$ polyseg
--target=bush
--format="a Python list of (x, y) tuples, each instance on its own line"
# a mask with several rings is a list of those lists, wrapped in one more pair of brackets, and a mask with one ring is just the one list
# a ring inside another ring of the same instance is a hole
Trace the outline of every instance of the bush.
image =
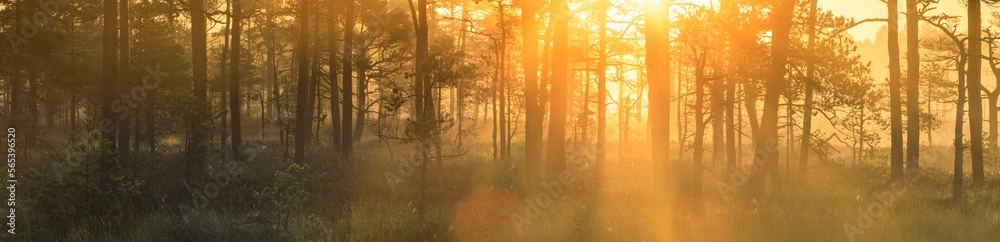
[(295, 212), (299, 211), (305, 202), (307, 195), (303, 187), (302, 177), (309, 167), (292, 163), (285, 171), (277, 171), (274, 175), (274, 182), (270, 187), (265, 187), (262, 191), (253, 193), (256, 200), (255, 213), (258, 217), (258, 221), (268, 225), (277, 236), (284, 234), (288, 234), (288, 229)]

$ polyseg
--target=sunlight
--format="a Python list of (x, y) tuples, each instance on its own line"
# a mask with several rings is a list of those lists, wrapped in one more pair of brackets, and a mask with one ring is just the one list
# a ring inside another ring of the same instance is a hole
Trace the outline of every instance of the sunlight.
[(676, 0), (673, 2), (678, 3), (689, 3), (704, 6), (717, 6), (718, 4), (718, 0)]
[(0, 241), (220, 241), (607, 241), (955, 241), (994, 241), (1000, 222), (997, 155), (1000, 142), (1000, 50), (1000, 13), (978, 1), (764, 0), (230, 0), (150, 1), (100, 0), (68, 5), (66, 0), (0, 1), (0, 30), (8, 41), (0, 46), (0, 122), (7, 131), (6, 230)]

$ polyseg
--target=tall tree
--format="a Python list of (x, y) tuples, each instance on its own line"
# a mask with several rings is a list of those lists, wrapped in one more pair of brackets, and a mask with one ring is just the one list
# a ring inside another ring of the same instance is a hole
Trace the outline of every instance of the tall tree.
[[(117, 30), (118, 32), (117, 11), (118, 7), (115, 0), (104, 0), (102, 51), (102, 61), (103, 65), (101, 91), (104, 93), (117, 93), (117, 77), (118, 73), (117, 52)], [(116, 128), (113, 120), (117, 120), (111, 105), (116, 95), (101, 95), (101, 115), (102, 121), (100, 124), (103, 136), (103, 140), (110, 148), (115, 147), (116, 135)]]
[(240, 70), (241, 60), (241, 44), (242, 20), (243, 16), (241, 4), (241, 0), (232, 0), (232, 24), (231, 49), (229, 53), (231, 58), (229, 72), (230, 70), (228, 86), (230, 95), (229, 96), (229, 111), (231, 118), (231, 123), (232, 131), (231, 135), (233, 158), (238, 161), (242, 159), (240, 152), (241, 140), (241, 103), (240, 84), (241, 74)]
[[(805, 177), (808, 166), (812, 127), (812, 119), (814, 92), (813, 85), (816, 83), (815, 78), (815, 62), (819, 60), (808, 60), (807, 69), (807, 75), (805, 85), (805, 97), (803, 111), (803, 118), (800, 154), (799, 177), (801, 179)], [(817, 8), (818, 0), (810, 0), (810, 4), (809, 17), (807, 25), (808, 31), (808, 48), (809, 52), (814, 53), (816, 34)]]
[[(192, 64), (193, 94), (198, 101), (203, 104), (208, 102), (207, 94), (207, 36), (205, 3), (204, 0), (192, 0), (190, 3), (192, 46), (191, 44)], [(203, 174), (207, 152), (208, 133), (204, 125), (209, 120), (200, 120), (200, 116), (197, 120), (191, 120), (191, 136), (188, 143), (189, 151), (189, 163), (190, 174), (197, 177)]]
[(548, 139), (549, 143), (547, 154), (547, 177), (551, 178), (556, 177), (565, 167), (565, 139), (567, 112), (567, 90), (568, 66), (568, 32), (569, 20), (573, 18), (566, 0), (554, 0), (552, 3), (552, 23), (554, 27), (553, 52), (551, 86), (551, 104)]
[(295, 131), (295, 149), (294, 162), (300, 164), (304, 164), (305, 142), (307, 138), (310, 123), (308, 119), (311, 108), (308, 104), (310, 96), (308, 91), (309, 87), (309, 28), (309, 0), (299, 0), (297, 11), (297, 19), (299, 23), (298, 39), (296, 56), (297, 60), (297, 81)]
[(930, 17), (920, 16), (928, 23), (932, 26), (942, 31), (955, 46), (953, 50), (956, 52), (952, 58), (958, 78), (956, 107), (955, 112), (954, 141), (953, 139), (954, 163), (953, 190), (953, 201), (960, 201), (962, 195), (964, 175), (963, 173), (964, 153), (964, 116), (967, 97), (966, 96), (967, 89), (966, 80), (968, 76), (966, 66), (969, 60), (969, 56), (965, 43), (969, 39), (958, 34), (958, 26), (951, 23), (955, 17), (944, 15)]
[[(902, 124), (901, 101), (900, 92), (890, 91), (890, 116), (891, 148), (891, 168), (890, 172), (893, 181), (901, 181), (904, 179), (903, 168), (903, 155)], [(888, 31), (889, 75), (889, 86), (890, 90), (900, 90), (900, 65), (898, 39), (898, 0), (888, 0), (887, 4), (888, 8)]]
[(337, 16), (334, 5), (336, 0), (330, 0), (327, 4), (327, 14), (328, 20), (327, 24), (328, 40), (328, 67), (329, 69), (328, 78), (330, 82), (330, 98), (331, 128), (333, 139), (333, 150), (340, 150), (342, 145), (341, 124), (342, 123), (340, 108), (340, 92), (337, 75), (336, 40), (335, 36), (337, 23)]
[(909, 171), (913, 173), (919, 173), (920, 123), (920, 105), (919, 96), (920, 66), (918, 26), (919, 18), (919, 13), (917, 9), (917, 0), (906, 0), (907, 44), (907, 104), (907, 159), (906, 166)]
[[(730, 73), (728, 78), (724, 78), (726, 83), (725, 111), (726, 119), (726, 152), (727, 158), (726, 167), (728, 171), (733, 171), (736, 164), (738, 155), (737, 150), (737, 125), (735, 117), (740, 114), (734, 110), (738, 105), (736, 98), (736, 90), (737, 79), (731, 74), (736, 72), (737, 65), (735, 61), (738, 47), (736, 40), (736, 29), (732, 26), (724, 26), (726, 31), (726, 37), (727, 51), (726, 60), (727, 64), (726, 71)], [(721, 3), (722, 22), (727, 23), (735, 21), (738, 17), (739, 9), (736, 1), (730, 0), (726, 0)]]
[[(101, 89), (103, 93), (117, 93), (117, 62), (117, 8), (115, 0), (104, 0), (102, 51), (102, 77)], [(111, 106), (115, 95), (101, 95), (101, 116), (102, 120), (99, 124), (102, 132), (102, 145), (108, 150), (114, 149), (116, 136), (114, 122), (115, 116)], [(107, 159), (102, 159), (99, 169), (103, 172), (101, 177), (100, 186), (104, 192), (109, 192), (112, 186), (114, 173), (112, 172), (113, 164)], [(28, 82), (34, 81), (30, 76)], [(34, 98), (30, 94), (28, 98)], [(21, 84), (15, 82), (16, 86)]]
[(706, 67), (707, 55), (704, 51), (700, 53), (695, 53), (697, 56), (695, 60), (695, 86), (693, 91), (695, 95), (694, 114), (695, 127), (694, 134), (692, 173), (692, 189), (695, 194), (700, 193), (702, 189), (703, 177), (703, 168), (704, 140), (706, 124), (704, 114), (705, 84), (708, 80), (706, 77)]
[[(417, 0), (417, 7), (412, 1), (407, 1), (410, 7), (412, 20), (414, 28), (416, 40), (416, 48), (414, 57), (415, 67), (415, 73), (413, 83), (415, 120), (418, 126), (429, 125), (433, 106), (429, 83), (426, 69), (428, 60), (428, 51), (427, 4), (427, 0)], [(416, 128), (424, 131), (417, 134), (420, 147), (420, 154), (418, 158), (419, 166), (419, 192), (418, 213), (421, 220), (424, 220), (424, 213), (427, 204), (426, 193), (426, 168), (430, 147), (429, 137), (430, 129), (423, 127)], [(496, 149), (494, 144), (494, 158)]]
[(668, 125), (669, 107), (669, 92), (670, 88), (669, 79), (669, 65), (670, 60), (669, 53), (669, 39), (667, 35), (669, 16), (669, 5), (671, 1), (665, 1), (647, 0), (645, 9), (646, 61), (647, 82), (649, 89), (648, 100), (649, 124), (652, 155), (652, 162), (656, 164), (666, 164), (669, 147), (669, 129)]
[(543, 114), (539, 106), (538, 99), (538, 85), (537, 81), (538, 73), (538, 33), (536, 15), (538, 1), (521, 1), (522, 6), (523, 46), (523, 58), (525, 106), (526, 113), (525, 120), (525, 152), (526, 172), (528, 175), (529, 186), (534, 187), (539, 185), (538, 183), (540, 174), (539, 165), (541, 161), (542, 149), (542, 136)]
[(970, 0), (968, 3), (968, 10), (969, 58), (968, 75), (969, 121), (970, 131), (973, 184), (977, 186), (983, 184), (984, 180), (983, 159), (982, 124), (982, 101), (981, 66), (982, 62), (981, 23), (981, 4), (980, 0)]
[[(764, 85), (765, 89), (764, 106), (757, 136), (755, 137), (756, 149), (754, 169), (766, 169), (765, 171), (752, 173), (751, 179), (753, 180), (754, 190), (760, 191), (769, 174), (772, 180), (772, 190), (776, 193), (780, 192), (780, 183), (778, 173), (778, 147), (773, 147), (777, 142), (779, 99), (786, 86), (785, 74), (790, 40), (790, 31), (792, 23), (793, 15), (797, 0), (783, 0), (775, 3), (775, 11), (772, 16), (772, 48), (770, 68), (767, 79)], [(761, 163), (763, 167), (756, 165)]]
[(353, 59), (355, 14), (355, 0), (348, 0), (345, 6), (344, 23), (343, 27), (344, 31), (343, 62), (342, 73), (343, 77), (342, 82), (342, 103), (341, 141), (342, 146), (341, 150), (346, 158), (351, 156), (353, 140), (352, 131), (352, 114), (353, 108), (352, 91)]
[[(228, 79), (227, 68), (226, 64), (228, 63), (230, 42), (230, 32), (233, 14), (229, 14), (232, 10), (232, 1), (226, 1), (226, 21), (223, 27), (223, 44), (221, 53), (219, 58), (220, 62), (220, 75), (223, 88), (220, 88), (222, 106), (224, 111), (226, 106), (225, 103), (228, 99), (227, 96), (228, 92), (225, 87)], [(228, 160), (227, 155), (227, 137), (229, 137), (228, 122), (228, 118), (226, 115), (222, 115), (221, 120), (221, 127), (220, 148), (221, 158), (224, 164)]]
[[(967, 55), (960, 52), (956, 62), (958, 74), (958, 86), (957, 90), (958, 98), (956, 102), (955, 127), (954, 150), (953, 189), (953, 202), (957, 202), (961, 201), (963, 191), (964, 175), (963, 165), (964, 161), (964, 139), (963, 135), (964, 127), (964, 117), (966, 97), (966, 90), (965, 63), (968, 59)], [(958, 42), (960, 48), (962, 47), (961, 42)], [(964, 52), (963, 48), (958, 49)]]
[[(124, 97), (131, 95), (130, 85), (129, 60), (130, 39), (129, 12), (129, 0), (119, 0), (119, 10), (120, 14), (119, 21), (119, 52), (118, 80), (120, 96)], [(129, 140), (130, 134), (130, 120), (132, 115), (127, 115), (129, 116), (119, 120), (118, 147), (120, 159), (127, 162), (130, 149), (130, 144)]]
[[(608, 94), (607, 87), (607, 32), (608, 19), (607, 18), (607, 12), (610, 7), (610, 0), (600, 0), (598, 3), (598, 20), (600, 24), (599, 31), (599, 56), (597, 69), (598, 83), (597, 106), (597, 121), (598, 125), (597, 129), (597, 161), (602, 163), (605, 159), (606, 149), (607, 99)], [(669, 103), (664, 106), (669, 107)]]

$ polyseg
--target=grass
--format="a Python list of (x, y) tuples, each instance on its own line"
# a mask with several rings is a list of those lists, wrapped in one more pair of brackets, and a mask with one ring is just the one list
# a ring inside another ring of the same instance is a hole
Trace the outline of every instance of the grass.
[[(850, 241), (852, 236), (857, 241), (996, 241), (1000, 236), (1000, 201), (998, 165), (994, 160), (987, 163), (988, 183), (980, 187), (967, 187), (965, 197), (957, 204), (951, 201), (951, 175), (945, 147), (925, 148), (929, 158), (920, 177), (909, 179), (901, 192), (887, 200), (879, 195), (891, 190), (886, 164), (838, 162), (817, 162), (811, 166), (809, 175), (800, 181), (794, 168), (791, 174), (782, 174), (782, 192), (755, 199), (739, 196), (727, 202), (716, 189), (715, 175), (707, 173), (704, 190), (699, 194), (690, 191), (690, 162), (675, 162), (668, 177), (651, 173), (645, 150), (629, 150), (620, 158), (612, 148), (604, 165), (589, 161), (569, 165), (576, 179), (563, 185), (562, 192), (528, 191), (520, 189), (522, 160), (492, 161), (489, 143), (473, 144), (466, 155), (444, 160), (439, 184), (436, 163), (429, 164), (426, 175), (428, 204), (421, 219), (420, 211), (419, 169), (408, 173), (406, 167), (412, 147), (396, 144), (390, 152), (382, 143), (361, 143), (353, 160), (345, 161), (321, 147), (311, 147), (307, 162), (312, 168), (303, 179), (308, 198), (304, 206), (291, 212), (287, 232), (277, 232), (271, 227), (273, 218), (260, 217), (252, 193), (272, 183), (273, 172), (287, 166), (277, 145), (267, 148), (258, 159), (244, 165), (248, 169), (205, 210), (185, 222), (168, 197), (162, 204), (113, 218), (93, 218), (69, 229), (63, 237), (30, 233), (22, 238), (101, 241), (427, 241)], [(143, 174), (147, 183), (143, 196), (177, 196), (178, 186), (169, 185), (172, 174)], [(677, 185), (677, 192), (665, 192), (656, 183), (666, 179)], [(177, 162), (178, 156), (147, 159), (161, 165)], [(874, 206), (884, 208), (868, 221), (864, 211)], [(549, 197), (548, 202), (539, 204), (538, 197)], [(845, 231), (850, 225), (859, 229)]]

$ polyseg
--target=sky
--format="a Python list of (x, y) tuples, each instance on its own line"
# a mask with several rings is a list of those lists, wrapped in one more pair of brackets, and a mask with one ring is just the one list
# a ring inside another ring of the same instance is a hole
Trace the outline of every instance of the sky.
[[(836, 14), (852, 18), (859, 21), (864, 19), (873, 18), (885, 18), (887, 12), (886, 5), (879, 0), (819, 0), (818, 4), (820, 8), (832, 11)], [(962, 0), (942, 0), (937, 5), (937, 9), (932, 11), (931, 14), (939, 14), (943, 12), (952, 15), (962, 16), (962, 25), (967, 22), (965, 17), (966, 13), (965, 5)], [(854, 36), (856, 40), (874, 39), (875, 35), (879, 29), (886, 25), (883, 23), (867, 23), (854, 28), (848, 32)], [(990, 14), (999, 9), (984, 5), (983, 14), (984, 25), (988, 25), (992, 18)], [(905, 0), (899, 0), (899, 12), (905, 12)], [(900, 24), (904, 26), (905, 16), (900, 16)]]

